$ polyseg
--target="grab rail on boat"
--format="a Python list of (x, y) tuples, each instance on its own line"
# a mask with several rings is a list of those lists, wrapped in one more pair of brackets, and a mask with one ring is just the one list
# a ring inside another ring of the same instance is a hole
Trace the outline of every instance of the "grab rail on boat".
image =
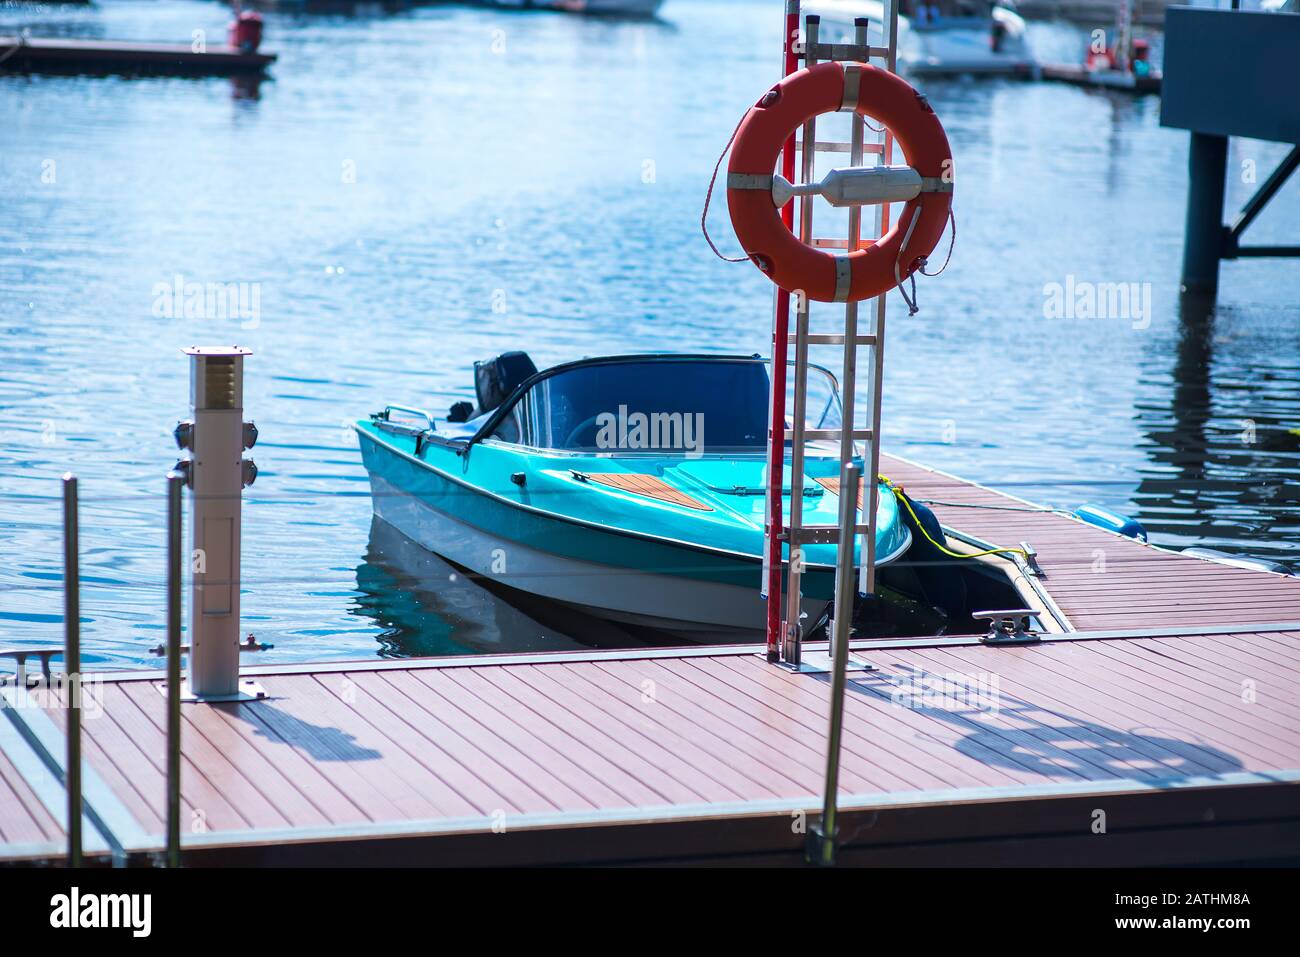
[[(458, 455), (463, 453), (469, 444), (464, 438), (453, 438), (437, 435), (434, 416), (426, 410), (416, 407), (397, 404), (388, 404), (382, 412), (371, 414), (371, 421), (380, 429), (397, 434), (412, 436), (416, 439), (415, 453), (418, 457), (427, 445), (436, 445), (454, 449)], [(423, 418), (426, 422), (425, 427), (391, 421), (391, 414), (396, 411)]]
[[(414, 436), (417, 440), (417, 454), (419, 443), (424, 439), (432, 439), (435, 428), (434, 416), (426, 410), (415, 407), (397, 404), (385, 405), (383, 412), (373, 414), (371, 418), (375, 425), (385, 431), (403, 435)], [(423, 418), (427, 424), (422, 428), (415, 425), (391, 421), (391, 415), (395, 411)]]
[(435, 430), (435, 420), (432, 414), (426, 410), (416, 407), (397, 404), (390, 404), (385, 406), (384, 412), (382, 414), (383, 421), (387, 422), (391, 420), (391, 412), (396, 411), (403, 412), (422, 417), (426, 420), (427, 426), (427, 431), (431, 432)]

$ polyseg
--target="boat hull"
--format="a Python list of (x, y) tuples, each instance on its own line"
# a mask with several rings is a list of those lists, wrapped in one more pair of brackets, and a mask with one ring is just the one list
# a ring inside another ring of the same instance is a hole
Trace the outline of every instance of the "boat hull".
[[(900, 15), (898, 22), (898, 64), (901, 71), (914, 76), (975, 75), (1031, 75), (1036, 67), (1024, 34), (1024, 23), (1017, 15), (1001, 9), (992, 16), (950, 16), (934, 22), (922, 22)], [(818, 13), (821, 17), (821, 40), (832, 42), (852, 42), (855, 35), (855, 18), (867, 17), (869, 42), (874, 45), (883, 43), (884, 5), (876, 0), (812, 0), (805, 4), (805, 13)], [(1008, 31), (998, 49), (994, 50), (991, 41), (994, 15), (1007, 23)]]
[(489, 0), (493, 6), (520, 9), (547, 9), (598, 16), (638, 18), (653, 18), (657, 13), (664, 0)]
[[(632, 533), (622, 529), (581, 522), (507, 500), (421, 462), (360, 431), (362, 454), (369, 475), (375, 515), (420, 545), (483, 578), (612, 620), (688, 633), (699, 640), (744, 639), (765, 629), (767, 604), (760, 595), (761, 557)], [(810, 564), (805, 574), (803, 611), (815, 622), (833, 595), (834, 567)], [(881, 556), (882, 564), (897, 555)]]
[[(378, 474), (371, 473), (371, 486), (375, 515), (415, 542), (474, 574), (518, 590), (583, 609), (588, 613), (618, 621), (678, 631), (698, 632), (700, 638), (734, 632), (737, 639), (764, 627), (766, 605), (758, 593), (760, 568), (756, 565), (735, 569), (753, 580), (747, 585), (678, 576), (646, 569), (613, 566), (573, 557), (559, 551), (535, 547), (480, 526), (433, 505), (423, 497), (406, 492)], [(814, 621), (827, 602), (807, 598), (804, 607)], [(567, 533), (559, 526), (551, 533), (558, 539)], [(668, 551), (663, 560), (671, 562), (674, 556)]]

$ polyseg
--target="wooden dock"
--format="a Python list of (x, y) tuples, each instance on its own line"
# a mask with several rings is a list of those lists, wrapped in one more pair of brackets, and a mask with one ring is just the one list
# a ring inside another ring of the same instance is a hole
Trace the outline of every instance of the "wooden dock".
[(202, 51), (195, 51), (190, 44), (153, 43), (96, 40), (36, 38), (16, 36), (0, 36), (0, 72), (74, 74), (97, 74), (120, 73), (162, 75), (230, 75), (263, 73), (278, 57), (273, 53), (247, 52), (220, 44)]
[[(932, 500), (943, 523), (987, 540), (1033, 544), (1050, 594), (1075, 630), (1021, 645), (994, 646), (973, 635), (856, 641), (854, 653), (877, 668), (849, 674), (840, 780), (840, 861), (857, 864), (1193, 864), (1300, 859), (1300, 579), (1224, 566), (1162, 551), (935, 471), (885, 456), (884, 471), (916, 498)], [(827, 675), (795, 673), (765, 662), (762, 647), (726, 646), (246, 667), (269, 695), (257, 703), (183, 706), (183, 856), (187, 864), (420, 864), (799, 863), (821, 803), (829, 697)], [(149, 862), (163, 844), (166, 701), (157, 671), (104, 674), (84, 723), (87, 856), (96, 861)], [(0, 720), (0, 860), (58, 862), (63, 855), (63, 712), (54, 702), (24, 707), (11, 687)]]

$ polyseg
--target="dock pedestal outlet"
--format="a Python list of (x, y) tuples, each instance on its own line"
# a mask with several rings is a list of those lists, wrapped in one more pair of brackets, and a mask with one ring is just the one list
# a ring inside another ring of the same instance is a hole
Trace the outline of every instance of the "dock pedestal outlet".
[(266, 697), (258, 683), (239, 679), (240, 650), (257, 648), (256, 642), (240, 643), (241, 490), (256, 479), (256, 465), (242, 454), (256, 443), (257, 427), (243, 421), (243, 360), (252, 350), (236, 346), (201, 346), (184, 350), (191, 358), (191, 399), (193, 419), (176, 426), (177, 445), (192, 454), (176, 466), (191, 491), (192, 540), (191, 557), (192, 585), (188, 677), (183, 686), (181, 699), (201, 701), (251, 701)]

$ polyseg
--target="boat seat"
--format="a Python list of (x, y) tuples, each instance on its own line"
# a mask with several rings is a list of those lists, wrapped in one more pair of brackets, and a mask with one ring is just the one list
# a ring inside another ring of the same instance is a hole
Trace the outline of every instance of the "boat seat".
[[(455, 440), (467, 440), (473, 437), (487, 421), (491, 413), (484, 413), (465, 422), (452, 422), (444, 420), (436, 430), (436, 435)], [(518, 441), (518, 426), (514, 415), (509, 415), (502, 421), (493, 435), (503, 441), (514, 443)]]

